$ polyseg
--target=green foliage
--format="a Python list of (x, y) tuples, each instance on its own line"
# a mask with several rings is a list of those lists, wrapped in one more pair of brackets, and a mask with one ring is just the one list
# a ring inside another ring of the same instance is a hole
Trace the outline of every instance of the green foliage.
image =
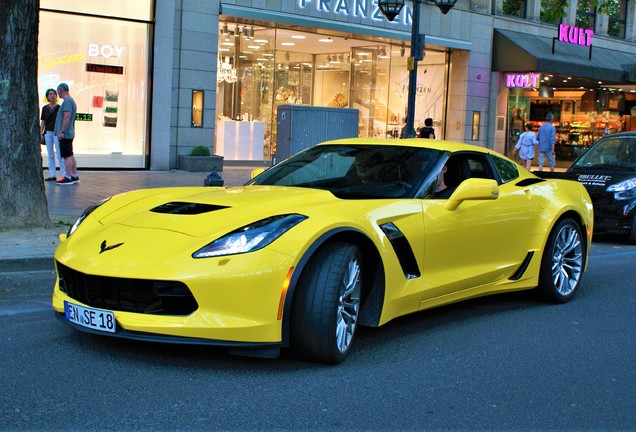
[(202, 146), (197, 146), (193, 148), (191, 152), (191, 156), (210, 156), (211, 154), (210, 150), (208, 147)]
[[(560, 23), (560, 18), (565, 17), (568, 5), (568, 0), (543, 0), (541, 3), (541, 21), (556, 24)], [(606, 14), (612, 16), (613, 12), (618, 8), (620, 9), (621, 0), (587, 0), (582, 2), (585, 8), (594, 8), (598, 7), (598, 13)]]
[(543, 0), (541, 4), (540, 21), (553, 24), (557, 24), (561, 21), (559, 20), (566, 15), (567, 5), (567, 0)]
[[(510, 16), (523, 17), (521, 8), (522, 4), (520, 0), (503, 0), (503, 14)], [(525, 7), (525, 2), (523, 4)]]

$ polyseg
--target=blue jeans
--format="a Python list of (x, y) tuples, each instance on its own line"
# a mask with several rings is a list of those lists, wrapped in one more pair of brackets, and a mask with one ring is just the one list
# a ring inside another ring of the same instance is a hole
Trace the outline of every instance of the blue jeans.
[(57, 154), (58, 163), (60, 167), (60, 171), (62, 176), (66, 176), (66, 170), (64, 160), (61, 156), (60, 151), (58, 138), (53, 131), (47, 131), (44, 136), (48, 157), (48, 163), (49, 177), (56, 177), (56, 164), (55, 159)]
[(538, 164), (539, 168), (542, 168), (545, 162), (546, 156), (548, 160), (548, 164), (551, 169), (553, 169), (555, 165), (555, 156), (553, 152), (552, 151), (546, 152), (541, 152), (540, 150), (538, 157)]

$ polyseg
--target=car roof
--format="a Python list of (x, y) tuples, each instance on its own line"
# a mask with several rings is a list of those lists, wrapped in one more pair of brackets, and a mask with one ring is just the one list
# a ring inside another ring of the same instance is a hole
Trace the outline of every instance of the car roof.
[(431, 139), (413, 138), (401, 139), (363, 138), (347, 138), (323, 142), (317, 145), (351, 144), (356, 145), (386, 145), (412, 147), (429, 148), (442, 151), (458, 152), (461, 151), (469, 151), (485, 153), (493, 153), (494, 151), (490, 149), (474, 145), (466, 144), (453, 141)]

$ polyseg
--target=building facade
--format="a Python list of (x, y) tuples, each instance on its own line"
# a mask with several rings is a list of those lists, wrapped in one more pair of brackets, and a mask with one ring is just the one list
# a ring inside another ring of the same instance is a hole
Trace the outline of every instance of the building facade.
[[(410, 1), (395, 20), (389, 23), (377, 8), (377, 0), (164, 0), (153, 3), (110, 1), (108, 13), (96, 9), (78, 10), (73, 1), (41, 2), (39, 93), (58, 81), (69, 82), (80, 111), (91, 121), (80, 122), (75, 145), (79, 167), (177, 169), (180, 155), (188, 155), (194, 146), (205, 145), (228, 162), (266, 164), (276, 160), (277, 115), (280, 105), (304, 105), (358, 109), (358, 136), (396, 138), (405, 119), (412, 15)], [(524, 122), (539, 127), (548, 112), (555, 116), (558, 135), (557, 159), (565, 165), (603, 133), (636, 128), (632, 108), (636, 107), (636, 30), (634, 1), (617, 0), (614, 8), (602, 14), (585, 1), (570, 2), (564, 17), (550, 12), (549, 3), (540, 1), (460, 0), (446, 16), (428, 2), (421, 5), (420, 33), (425, 35), (424, 59), (419, 63), (414, 125), (419, 126), (432, 117), (437, 137), (488, 147), (509, 155)], [(72, 32), (55, 32), (59, 28), (82, 28), (81, 39)], [(47, 63), (50, 53), (57, 53), (57, 60)], [(316, 123), (315, 128), (330, 128)]]

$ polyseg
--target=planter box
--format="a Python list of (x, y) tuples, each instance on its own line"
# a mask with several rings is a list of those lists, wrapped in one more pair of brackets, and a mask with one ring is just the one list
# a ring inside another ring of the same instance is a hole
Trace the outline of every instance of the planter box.
[(197, 172), (211, 172), (214, 170), (221, 173), (223, 169), (223, 156), (211, 155), (213, 156), (199, 156), (179, 155), (179, 169), (186, 171)]

